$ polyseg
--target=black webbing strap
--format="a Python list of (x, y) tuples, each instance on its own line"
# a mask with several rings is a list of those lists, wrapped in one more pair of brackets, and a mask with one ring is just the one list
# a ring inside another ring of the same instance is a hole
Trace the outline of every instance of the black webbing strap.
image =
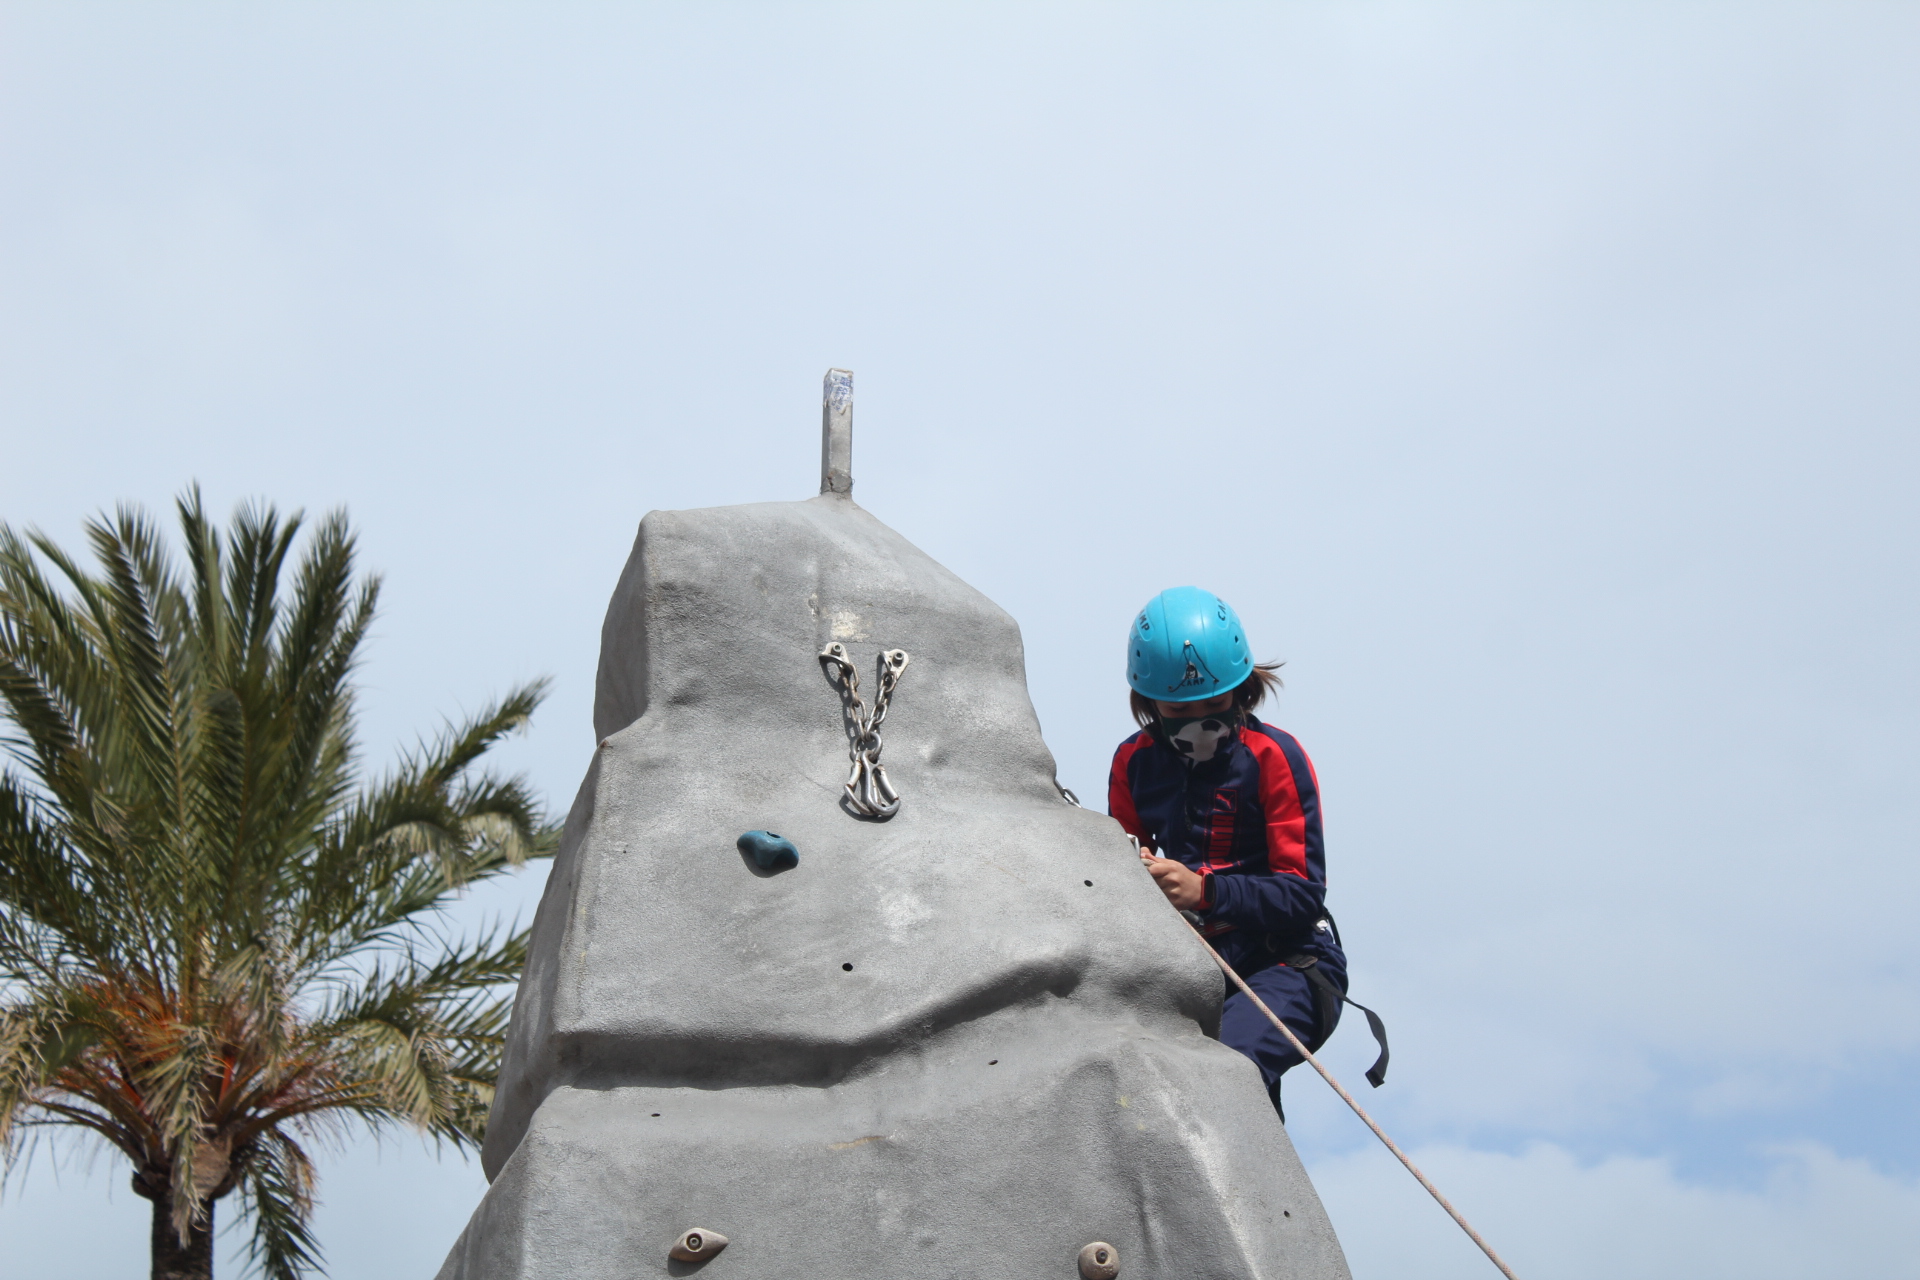
[(1350, 999), (1318, 966), (1318, 957), (1307, 953), (1288, 958), (1284, 963), (1301, 972), (1326, 1000), (1337, 1002), (1330, 1006), (1335, 1009), (1342, 1002), (1361, 1010), (1365, 1014), (1371, 1031), (1380, 1049), (1378, 1058), (1365, 1074), (1371, 1086), (1377, 1088), (1384, 1084), (1390, 1056), (1387, 1037), (1383, 1021), (1373, 1010)]

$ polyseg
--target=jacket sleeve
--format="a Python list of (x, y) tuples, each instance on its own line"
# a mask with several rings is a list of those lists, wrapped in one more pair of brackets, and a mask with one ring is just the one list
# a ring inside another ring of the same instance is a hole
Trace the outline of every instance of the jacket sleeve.
[(1132, 835), (1144, 845), (1148, 843), (1148, 836), (1139, 818), (1132, 794), (1128, 771), (1128, 763), (1141, 744), (1138, 738), (1130, 738), (1117, 749), (1111, 766), (1109, 782), (1108, 812)]
[(1284, 743), (1255, 728), (1243, 737), (1260, 766), (1260, 797), (1266, 825), (1267, 867), (1252, 874), (1210, 875), (1207, 919), (1275, 937), (1280, 944), (1308, 938), (1324, 912), (1325, 882), (1317, 784), (1305, 753), (1289, 737)]

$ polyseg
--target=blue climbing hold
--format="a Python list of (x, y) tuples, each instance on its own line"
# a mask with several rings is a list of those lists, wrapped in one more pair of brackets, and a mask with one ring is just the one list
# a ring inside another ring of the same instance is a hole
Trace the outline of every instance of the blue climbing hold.
[(777, 834), (759, 830), (743, 833), (736, 842), (739, 851), (750, 858), (758, 868), (764, 871), (782, 870), (796, 866), (799, 860), (798, 850), (791, 841)]

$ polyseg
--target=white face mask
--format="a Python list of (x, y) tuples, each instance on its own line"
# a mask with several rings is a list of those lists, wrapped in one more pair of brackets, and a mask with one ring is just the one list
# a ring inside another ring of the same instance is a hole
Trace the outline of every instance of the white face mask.
[(1195, 764), (1211, 760), (1231, 737), (1238, 722), (1238, 715), (1232, 711), (1219, 715), (1196, 718), (1162, 720), (1170, 746), (1184, 759)]

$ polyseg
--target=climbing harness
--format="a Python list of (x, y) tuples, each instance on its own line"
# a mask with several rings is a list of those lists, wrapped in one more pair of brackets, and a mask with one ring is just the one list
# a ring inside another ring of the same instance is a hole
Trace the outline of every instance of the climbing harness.
[[(1266, 1005), (1244, 980), (1207, 941), (1185, 912), (1180, 912), (1181, 918), (1227, 977), (1282, 1034), (1304, 1061), (1311, 1065), (1484, 1253), (1508, 1280), (1518, 1280), (1514, 1273), (1492, 1248), (1368, 1114), (1289, 1027)], [(1373, 1079), (1375, 1071), (1384, 1079), (1386, 1060), (1384, 1035), (1375, 1016), (1363, 1006), (1355, 1006), (1363, 1008), (1381, 1039), (1382, 1056), (1367, 1076), (1377, 1085), (1381, 1082)], [(1312, 965), (1304, 969), (1309, 977), (1327, 981)]]
[(851, 767), (844, 789), (846, 805), (858, 816), (875, 819), (892, 818), (902, 803), (878, 761), (884, 744), (879, 728), (886, 718), (892, 694), (909, 662), (909, 655), (901, 649), (887, 649), (879, 656), (876, 696), (870, 713), (860, 695), (858, 673), (843, 644), (832, 642), (823, 647), (818, 657), (830, 680), (840, 692), (847, 723)]
[(1304, 975), (1314, 994), (1314, 1003), (1318, 1028), (1315, 1039), (1322, 1044), (1330, 1037), (1341, 1003), (1348, 1004), (1361, 1011), (1365, 1016), (1379, 1049), (1377, 1060), (1365, 1073), (1365, 1077), (1375, 1089), (1384, 1085), (1390, 1054), (1384, 1022), (1375, 1011), (1350, 999), (1319, 967), (1319, 958), (1307, 952), (1286, 958), (1282, 963)]
[[(1380, 1051), (1376, 1060), (1364, 1074), (1371, 1086), (1377, 1089), (1384, 1084), (1390, 1059), (1389, 1043), (1384, 1023), (1378, 1013), (1354, 1000), (1323, 970), (1318, 955), (1303, 951), (1290, 955), (1285, 954), (1287, 949), (1270, 933), (1263, 940), (1268, 955), (1280, 959), (1281, 964), (1300, 973), (1307, 982), (1312, 999), (1316, 1029), (1310, 1045), (1316, 1051), (1330, 1038), (1338, 1023), (1342, 1004), (1361, 1010)], [(1315, 922), (1314, 933), (1329, 935), (1336, 945), (1342, 945), (1337, 927), (1329, 912)], [(1199, 917), (1184, 912), (1190, 923), (1199, 923)]]

